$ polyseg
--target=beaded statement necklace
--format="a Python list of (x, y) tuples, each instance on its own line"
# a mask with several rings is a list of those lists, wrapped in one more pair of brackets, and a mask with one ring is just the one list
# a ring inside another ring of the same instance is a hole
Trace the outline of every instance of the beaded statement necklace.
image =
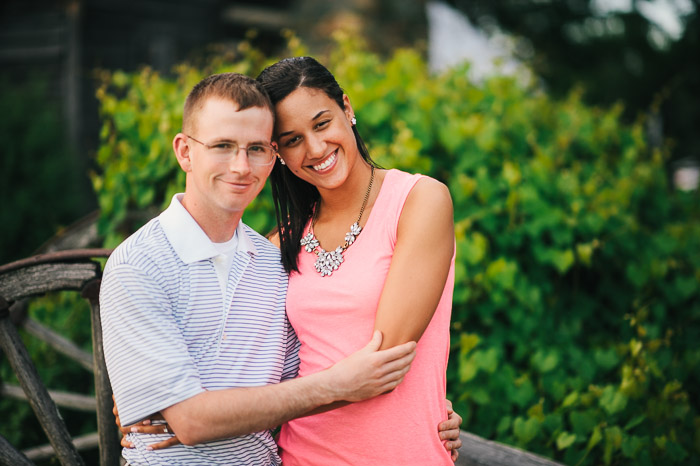
[(318, 209), (315, 212), (307, 234), (300, 241), (306, 252), (317, 254), (317, 259), (314, 265), (316, 270), (322, 277), (331, 275), (333, 271), (338, 269), (340, 265), (344, 262), (343, 253), (355, 240), (362, 230), (359, 224), (368, 200), (374, 180), (374, 166), (371, 166), (371, 175), (368, 187), (356, 222), (350, 226), (350, 230), (345, 237), (345, 243), (331, 251), (327, 251), (320, 247), (320, 244), (313, 232), (313, 228), (316, 222)]

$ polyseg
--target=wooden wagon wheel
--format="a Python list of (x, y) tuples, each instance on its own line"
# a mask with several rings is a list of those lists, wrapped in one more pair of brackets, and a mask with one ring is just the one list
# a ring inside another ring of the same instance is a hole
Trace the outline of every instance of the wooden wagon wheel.
[[(85, 249), (52, 253), (37, 256), (0, 266), (0, 345), (21, 385), (0, 384), (1, 395), (27, 399), (49, 440), (49, 445), (21, 452), (16, 449), (5, 439), (0, 436), (0, 464), (9, 465), (33, 464), (28, 457), (37, 458), (55, 455), (62, 465), (80, 465), (85, 464), (77, 451), (81, 448), (100, 445), (100, 466), (117, 466), (120, 461), (120, 449), (117, 430), (112, 413), (111, 389), (104, 362), (98, 298), (101, 273), (100, 265), (90, 259), (97, 257), (107, 257), (112, 250), (100, 249)], [(81, 291), (82, 296), (89, 301), (91, 309), (93, 354), (89, 354), (61, 335), (27, 316), (25, 311), (27, 298), (64, 290)], [(15, 326), (21, 326), (30, 334), (46, 342), (57, 351), (71, 358), (87, 369), (94, 372), (96, 398), (77, 394), (46, 390)], [(57, 409), (57, 405), (78, 409), (96, 411), (99, 432), (72, 439)]]

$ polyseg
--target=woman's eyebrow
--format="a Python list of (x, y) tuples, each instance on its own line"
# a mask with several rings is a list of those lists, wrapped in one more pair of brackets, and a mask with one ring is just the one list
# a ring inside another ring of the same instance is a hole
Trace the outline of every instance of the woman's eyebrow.
[(312, 118), (312, 121), (317, 119), (323, 115), (325, 113), (329, 112), (329, 110), (323, 110), (318, 113)]
[[(325, 113), (329, 112), (329, 110), (323, 110), (319, 112), (310, 120), (312, 121), (316, 120), (322, 116)], [(278, 135), (278, 139), (286, 136), (293, 133), (295, 131), (288, 131), (281, 133)]]

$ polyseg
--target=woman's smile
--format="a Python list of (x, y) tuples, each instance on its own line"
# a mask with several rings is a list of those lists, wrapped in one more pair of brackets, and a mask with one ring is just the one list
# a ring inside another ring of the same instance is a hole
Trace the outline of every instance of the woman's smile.
[(312, 166), (315, 171), (320, 172), (325, 171), (333, 165), (334, 165), (337, 160), (338, 149), (336, 149), (320, 163)]

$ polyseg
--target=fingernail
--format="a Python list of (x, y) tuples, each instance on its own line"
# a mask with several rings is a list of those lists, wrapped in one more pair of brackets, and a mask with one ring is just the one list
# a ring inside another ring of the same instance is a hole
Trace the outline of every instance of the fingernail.
[(144, 425), (150, 425), (151, 423), (151, 421), (147, 419), (148, 420), (145, 420), (141, 423)]
[(138, 428), (134, 427), (132, 427), (131, 430), (132, 433), (138, 433)]
[(154, 449), (150, 446), (149, 446), (145, 448), (147, 449), (145, 450), (151, 451)]

